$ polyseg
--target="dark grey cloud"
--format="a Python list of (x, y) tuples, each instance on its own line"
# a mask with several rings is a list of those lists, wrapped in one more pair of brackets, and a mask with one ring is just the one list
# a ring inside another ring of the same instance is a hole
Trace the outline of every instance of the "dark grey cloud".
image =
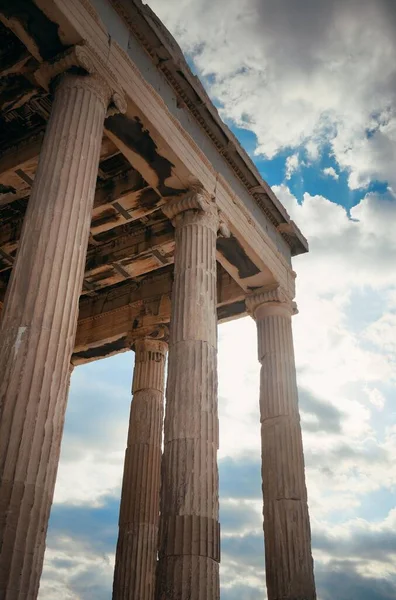
[(228, 534), (262, 529), (263, 520), (262, 515), (247, 502), (239, 501), (238, 503), (234, 502), (227, 502), (224, 498), (220, 498), (220, 520), (222, 533)]
[(315, 567), (315, 574), (318, 592), (320, 595), (321, 600), (393, 600), (396, 596), (396, 578), (386, 579), (369, 576), (364, 576), (357, 572), (357, 565), (352, 562), (333, 561), (324, 567), (318, 564)]
[(383, 448), (377, 445), (363, 446), (357, 446), (352, 443), (350, 444), (345, 441), (341, 441), (338, 445), (329, 450), (324, 450), (319, 453), (317, 451), (313, 452), (308, 449), (305, 452), (305, 463), (307, 468), (319, 470), (330, 478), (338, 476), (341, 464), (356, 471), (361, 470), (366, 471), (367, 467), (373, 467), (376, 465), (382, 467), (388, 463), (390, 469), (392, 469), (392, 460), (387, 451)]
[(275, 31), (282, 36), (282, 42), (287, 38), (300, 38), (305, 43), (312, 43), (320, 44), (325, 42), (323, 35), (334, 30), (335, 23), (341, 14), (348, 21), (353, 19), (357, 22), (363, 22), (362, 16), (367, 10), (372, 10), (381, 17), (383, 26), (389, 20), (394, 28), (396, 19), (396, 6), (393, 0), (347, 0), (328, 0), (324, 2), (318, 2), (314, 0), (301, 0), (297, 3), (292, 0), (255, 0), (254, 9), (260, 22), (265, 31)]
[[(342, 0), (328, 0), (324, 2), (319, 2), (315, 0), (305, 0), (298, 2), (291, 0), (255, 0), (255, 8), (258, 17), (257, 27), (261, 28), (263, 35), (269, 34), (274, 39), (270, 49), (271, 55), (284, 62), (288, 62), (292, 58), (294, 64), (299, 64), (300, 68), (309, 69), (319, 58), (315, 50), (319, 44), (324, 44), (332, 33), (335, 13), (338, 7), (342, 5)], [(277, 32), (278, 40), (274, 37), (273, 32)]]
[[(388, 600), (396, 598), (396, 577), (375, 577), (363, 575), (365, 566), (374, 558), (382, 560), (378, 555), (383, 543), (388, 549), (389, 553), (395, 552), (394, 535), (372, 534), (362, 538), (358, 541), (359, 536), (346, 545), (339, 537), (335, 537), (331, 543), (327, 540), (319, 539), (318, 535), (313, 535), (313, 546), (314, 554), (318, 549), (331, 553), (335, 558), (325, 564), (315, 561), (315, 574), (318, 596), (322, 600)], [(257, 534), (248, 534), (244, 536), (227, 537), (222, 544), (222, 560), (225, 567), (230, 567), (224, 569), (223, 583), (227, 586), (224, 590), (224, 598), (231, 600), (238, 598), (255, 600), (262, 597), (262, 591), (246, 586), (237, 585), (229, 587), (233, 579), (233, 569), (237, 564), (239, 578), (248, 578), (253, 575), (265, 581), (263, 535)], [(365, 544), (367, 549), (362, 549)]]
[(347, 537), (337, 537), (328, 533), (313, 530), (312, 539), (314, 549), (325, 552), (332, 556), (361, 562), (377, 561), (387, 563), (393, 563), (394, 556), (396, 555), (396, 532), (391, 529), (375, 530), (360, 528), (362, 529), (356, 529)]
[(259, 456), (256, 458), (249, 455), (234, 458), (228, 457), (222, 458), (219, 462), (220, 492), (220, 498), (241, 498), (250, 499), (261, 498), (261, 460)]
[(62, 547), (62, 536), (68, 536), (85, 547), (90, 551), (97, 553), (110, 553), (115, 551), (118, 530), (119, 498), (112, 496), (103, 497), (101, 506), (95, 507), (88, 505), (75, 506), (67, 504), (54, 504), (52, 508), (49, 525), (47, 546), (54, 548)]
[[(343, 413), (333, 405), (326, 401), (315, 397), (313, 394), (304, 388), (299, 387), (299, 402), (303, 429), (306, 431), (315, 432), (334, 433), (341, 434)], [(315, 421), (304, 419), (305, 414), (315, 417)]]
[(245, 535), (227, 536), (222, 539), (222, 544), (221, 549), (223, 562), (228, 562), (237, 563), (240, 568), (250, 568), (257, 574), (262, 571), (264, 572), (264, 537), (262, 532), (258, 533), (250, 533)]
[[(320, 551), (334, 557), (326, 566), (317, 561), (315, 567), (318, 593), (321, 600), (388, 600), (396, 596), (396, 582), (390, 579), (361, 576), (362, 569), (374, 560), (387, 564), (396, 553), (396, 533), (391, 529), (373, 530), (356, 528), (351, 530), (349, 537), (337, 536), (332, 533), (313, 530), (313, 552)], [(49, 529), (48, 548), (71, 553), (70, 544), (66, 551), (63, 545), (65, 537), (71, 538), (76, 546), (91, 556), (96, 555), (108, 564), (107, 555), (115, 551), (119, 502), (117, 498), (108, 495), (101, 507), (54, 505)], [(244, 517), (246, 523), (255, 523), (257, 529), (253, 532), (242, 535), (227, 533), (226, 528), (222, 537), (222, 597), (226, 600), (257, 600), (262, 598), (262, 592), (248, 584), (240, 584), (241, 577), (247, 581), (252, 579), (265, 581), (263, 532), (259, 530), (259, 517), (250, 514)], [(49, 590), (56, 577), (54, 572), (67, 572), (70, 568), (70, 575), (67, 579), (67, 589), (75, 594), (82, 600), (104, 600), (111, 596), (111, 577), (109, 573), (88, 564), (78, 573), (73, 572), (77, 559), (72, 553), (70, 557), (54, 558), (51, 563), (52, 571), (43, 573)], [(235, 510), (236, 521), (240, 521), (243, 510), (250, 511), (242, 502)], [(233, 523), (232, 507), (228, 507), (225, 513), (225, 523)], [(237, 571), (238, 583), (233, 585)]]
[(61, 569), (68, 570), (74, 566), (74, 561), (70, 559), (62, 559), (54, 558), (52, 561), (52, 565), (57, 569)]

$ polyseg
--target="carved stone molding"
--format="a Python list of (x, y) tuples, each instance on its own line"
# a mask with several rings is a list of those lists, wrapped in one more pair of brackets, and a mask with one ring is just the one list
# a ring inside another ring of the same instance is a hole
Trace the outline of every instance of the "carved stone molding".
[(205, 192), (193, 190), (179, 198), (174, 198), (161, 208), (168, 218), (172, 220), (181, 213), (188, 210), (197, 210), (201, 212), (209, 212), (211, 208), (211, 203)]
[(164, 343), (168, 343), (169, 337), (169, 329), (167, 325), (163, 324), (160, 324), (155, 326), (143, 326), (130, 330), (127, 336), (127, 342), (130, 347), (134, 349), (136, 342), (143, 339), (149, 339), (153, 341), (153, 343), (160, 341)]
[(219, 218), (219, 227), (218, 234), (220, 237), (229, 238), (231, 234), (228, 225), (224, 216), (222, 212), (220, 210), (218, 214)]
[(100, 19), (100, 18), (97, 12), (89, 0), (79, 0), (79, 1), (85, 9), (95, 21), (98, 25), (102, 27), (105, 31), (107, 31), (104, 26)]
[(275, 308), (275, 310), (280, 309), (291, 315), (297, 314), (298, 312), (296, 303), (290, 298), (282, 287), (277, 285), (273, 285), (269, 286), (266, 286), (257, 290), (251, 295), (246, 298), (246, 305), (248, 312), (257, 320), (267, 315), (270, 309)]
[(105, 99), (108, 107), (108, 115), (115, 114), (116, 112), (125, 113), (127, 108), (127, 104), (123, 90), (119, 85), (108, 67), (88, 44), (83, 43), (74, 46), (51, 61), (42, 64), (35, 73), (35, 79), (40, 86), (49, 91), (51, 82), (60, 75), (69, 71), (74, 67), (82, 69), (88, 74), (92, 76), (90, 82)]
[(140, 337), (135, 341), (133, 349), (136, 351), (144, 352), (148, 352), (162, 356), (166, 356), (168, 349), (168, 345), (167, 340), (161, 339), (155, 339), (149, 336), (143, 336), (145, 337)]
[[(204, 189), (196, 187), (183, 196), (174, 198), (166, 203), (162, 208), (163, 212), (171, 221), (175, 227), (182, 223), (187, 224), (187, 222), (190, 224), (201, 217), (198, 215), (205, 215), (212, 226), (216, 228), (217, 234), (223, 237), (230, 237), (230, 231), (224, 216), (217, 207), (214, 201)], [(195, 215), (190, 213), (187, 218), (182, 214), (187, 211), (194, 211)]]

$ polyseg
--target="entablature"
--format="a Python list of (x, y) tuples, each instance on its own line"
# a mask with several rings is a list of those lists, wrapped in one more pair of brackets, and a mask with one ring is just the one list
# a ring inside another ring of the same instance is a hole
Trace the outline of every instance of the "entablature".
[[(139, 1), (54, 0), (37, 0), (26, 5), (29, 19), (17, 3), (0, 8), (0, 31), (6, 43), (0, 54), (0, 166), (0, 309), (19, 244), (23, 221), (36, 171), (44, 132), (51, 111), (52, 99), (51, 79), (66, 70), (78, 67), (89, 74), (91, 63), (110, 80), (112, 93), (125, 99), (124, 114), (110, 112), (105, 123), (80, 308), (79, 340), (88, 326), (95, 334), (88, 346), (76, 351), (85, 353), (81, 361), (88, 360), (95, 347), (94, 358), (121, 350), (126, 320), (137, 316), (128, 303), (115, 311), (104, 309), (111, 297), (116, 304), (137, 284), (146, 290), (149, 281), (173, 271), (174, 229), (164, 210), (169, 202), (193, 189), (203, 189), (217, 206), (227, 235), (218, 236), (217, 257), (221, 282), (228, 276), (233, 292), (228, 300), (218, 304), (219, 321), (245, 314), (244, 296), (265, 285), (280, 284), (292, 299), (294, 295), (294, 273), (291, 268), (291, 255), (307, 250), (306, 241), (228, 128), (223, 123), (200, 83), (192, 74), (174, 40), (150, 10)], [(164, 291), (160, 314), (143, 315), (150, 324), (170, 312)], [(88, 306), (102, 307), (101, 313), (82, 318)], [(87, 52), (92, 59), (86, 66), (80, 56)], [(116, 339), (109, 339), (110, 327), (115, 327)]]

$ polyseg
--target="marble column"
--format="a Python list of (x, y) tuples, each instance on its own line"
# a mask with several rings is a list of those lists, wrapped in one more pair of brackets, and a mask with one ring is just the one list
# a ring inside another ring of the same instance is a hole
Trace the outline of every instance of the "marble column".
[(264, 530), (268, 600), (314, 600), (316, 596), (311, 549), (311, 539), (304, 466), (303, 450), (299, 411), (292, 333), (291, 318), (295, 306), (279, 287), (267, 287), (247, 299), (247, 306), (257, 323), (258, 339), (258, 356), (261, 364), (260, 385), (260, 402), (262, 457), (262, 485), (264, 504)]
[(117, 546), (113, 590), (113, 600), (154, 600), (156, 565), (157, 561), (160, 494), (161, 453), (163, 416), (164, 372), (167, 347), (166, 342), (148, 338), (144, 338), (135, 342), (135, 364), (132, 390), (133, 394), (125, 459), (119, 522), (119, 533)]
[(82, 284), (104, 122), (111, 91), (98, 77), (66, 74), (57, 79), (53, 105), (26, 214), (18, 252), (7, 291), (1, 323), (0, 341), (0, 599), (5, 600), (34, 600), (37, 596), (44, 554), (46, 529), (53, 495), (67, 395), (66, 391), (77, 323), (78, 305)]
[(219, 570), (220, 552), (219, 545), (217, 452), (218, 446), (217, 371), (216, 264), (216, 237), (218, 225), (217, 211), (214, 205), (200, 194), (193, 193), (182, 199), (170, 201), (163, 210), (173, 221), (175, 228), (175, 264), (172, 302), (168, 376), (166, 398), (165, 434), (162, 472), (161, 513), (157, 600), (219, 600)]

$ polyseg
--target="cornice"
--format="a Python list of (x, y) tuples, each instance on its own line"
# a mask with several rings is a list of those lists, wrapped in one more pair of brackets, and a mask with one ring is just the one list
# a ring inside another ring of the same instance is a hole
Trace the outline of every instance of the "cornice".
[[(262, 178), (250, 158), (229, 129), (222, 121), (200, 82), (191, 72), (177, 43), (168, 31), (148, 6), (142, 4), (141, 0), (129, 0), (127, 5), (126, 0), (111, 0), (111, 4), (126, 23), (139, 42), (150, 56), (154, 64), (163, 74), (175, 92), (180, 106), (186, 107), (212, 141), (246, 189), (276, 229), (282, 224), (288, 226), (290, 219), (286, 210), (269, 186)], [(292, 228), (286, 227), (287, 231), (281, 227), (278, 231), (279, 235), (283, 237), (291, 249), (292, 255), (308, 252), (308, 244), (298, 227), (293, 224)], [(190, 86), (199, 100), (193, 103), (186, 90), (186, 86)], [(143, 24), (158, 38), (158, 43), (154, 44), (149, 35), (145, 34)], [(170, 66), (176, 67), (176, 72), (183, 73), (183, 81), (177, 79)], [(220, 129), (227, 140), (225, 144), (215, 132), (216, 127)], [(211, 127), (208, 118), (203, 115), (203, 107), (207, 110), (215, 126)], [(242, 161), (242, 165), (238, 165), (234, 157), (236, 156)]]

